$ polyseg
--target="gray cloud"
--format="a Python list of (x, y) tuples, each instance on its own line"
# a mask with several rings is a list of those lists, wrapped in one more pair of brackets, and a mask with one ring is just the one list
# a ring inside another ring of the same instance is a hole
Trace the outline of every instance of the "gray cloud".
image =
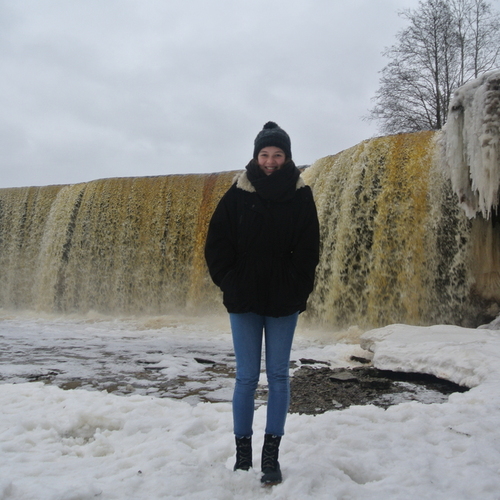
[(191, 0), (187, 1), (143, 0), (18, 0), (0, 0), (0, 157), (0, 187), (73, 183), (106, 177), (134, 176), (223, 171), (242, 168), (251, 156), (253, 139), (266, 121), (275, 120), (291, 135), (293, 156), (298, 164), (311, 163), (323, 156), (336, 153), (376, 134), (376, 125), (362, 121), (378, 85), (379, 72), (386, 63), (380, 52), (395, 41), (395, 33), (404, 25), (396, 11), (418, 5), (418, 0), (352, 0), (348, 3), (329, 0)]

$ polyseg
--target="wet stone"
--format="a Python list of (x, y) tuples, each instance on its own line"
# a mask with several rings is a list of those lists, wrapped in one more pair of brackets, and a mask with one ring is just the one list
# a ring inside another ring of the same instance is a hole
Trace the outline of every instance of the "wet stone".
[(424, 403), (441, 403), (447, 401), (449, 395), (454, 392), (465, 392), (468, 388), (425, 374), (405, 373), (380, 370), (373, 367), (358, 367), (351, 369), (340, 368), (336, 369), (306, 365), (296, 370), (291, 380), (291, 400), (290, 413), (319, 414), (327, 411), (344, 409), (354, 405), (364, 405), (371, 404), (384, 408), (407, 401), (418, 401)]

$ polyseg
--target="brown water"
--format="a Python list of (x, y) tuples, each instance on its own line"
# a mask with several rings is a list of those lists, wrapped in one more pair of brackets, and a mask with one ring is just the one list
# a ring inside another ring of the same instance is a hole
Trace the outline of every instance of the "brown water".
[[(316, 284), (305, 319), (333, 327), (356, 325), (370, 327), (399, 322), (420, 325), (442, 323), (473, 325), (484, 320), (484, 310), (500, 301), (498, 231), (492, 222), (479, 218), (469, 221), (461, 210), (436, 158), (435, 133), (424, 132), (372, 139), (336, 155), (319, 160), (305, 171), (304, 178), (313, 188), (321, 224), (322, 249)], [(234, 171), (217, 174), (105, 179), (75, 185), (0, 189), (0, 307), (66, 313), (96, 311), (114, 314), (161, 314), (173, 311), (223, 311), (220, 294), (209, 278), (204, 261), (203, 248), (208, 222), (217, 202), (232, 182)]]

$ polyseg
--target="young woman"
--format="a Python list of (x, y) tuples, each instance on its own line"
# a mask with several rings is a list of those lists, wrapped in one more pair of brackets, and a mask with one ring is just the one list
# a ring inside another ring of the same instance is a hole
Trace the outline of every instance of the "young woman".
[(223, 302), (229, 313), (236, 360), (236, 381), (233, 399), (233, 417), (236, 442), (236, 463), (233, 470), (248, 470), (252, 465), (252, 448), (251, 443), (255, 392), (259, 381), (263, 336), (265, 340), (265, 362), (268, 385), (267, 417), (261, 466), (263, 474), (261, 481), (265, 484), (277, 484), (283, 480), (278, 460), (279, 445), (284, 429), (290, 398), (289, 371), (290, 351), (299, 313), (305, 310), (307, 298), (313, 289), (315, 270), (319, 257), (319, 227), (316, 209), (311, 190), (303, 181), (292, 159), (290, 138), (286, 132), (273, 122), (267, 122), (255, 139), (253, 158), (242, 173), (235, 177), (233, 184), (220, 201), (211, 219), (206, 242), (205, 255), (211, 277), (223, 293)]

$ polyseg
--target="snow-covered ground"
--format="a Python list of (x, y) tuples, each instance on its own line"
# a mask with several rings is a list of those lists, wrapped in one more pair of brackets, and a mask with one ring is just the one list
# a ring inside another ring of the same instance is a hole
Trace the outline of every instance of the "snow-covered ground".
[[(30, 315), (10, 315), (0, 312), (0, 418), (0, 500), (173, 499), (369, 499), (500, 499), (500, 332), (438, 325), (429, 328), (394, 325), (364, 333), (361, 345), (373, 351), (375, 367), (430, 373), (473, 388), (466, 393), (455, 393), (443, 404), (401, 403), (386, 410), (373, 406), (359, 406), (314, 416), (290, 414), (280, 456), (285, 482), (269, 490), (259, 484), (259, 454), (265, 419), (265, 405), (256, 409), (254, 471), (233, 473), (234, 451), (230, 397), (233, 383), (231, 377), (231, 342), (226, 318), (173, 317), (113, 319), (92, 316), (55, 318)], [(345, 341), (360, 334), (355, 328), (347, 334), (333, 335), (300, 327), (295, 342), (292, 359), (309, 358), (330, 362), (332, 366), (351, 366), (350, 355), (367, 355), (359, 344)], [(32, 362), (27, 364), (25, 354), (29, 347)], [(56, 384), (78, 389), (62, 390)]]

